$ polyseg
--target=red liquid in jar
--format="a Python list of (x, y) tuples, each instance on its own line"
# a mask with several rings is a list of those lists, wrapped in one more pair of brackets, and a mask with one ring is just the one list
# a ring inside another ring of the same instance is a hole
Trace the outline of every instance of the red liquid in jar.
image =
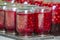
[(16, 12), (7, 10), (6, 12), (5, 10), (5, 24), (6, 32), (14, 32), (15, 30), (15, 22), (16, 18), (15, 20), (16, 16)]
[(37, 35), (45, 34), (49, 34), (49, 31), (51, 30), (50, 27), (51, 29), (51, 24), (52, 20), (51, 22), (52, 17), (52, 13), (51, 12), (47, 12), (43, 13), (39, 12), (41, 13), (35, 13), (35, 33), (39, 34)]
[(35, 30), (34, 30), (36, 34), (42, 34), (43, 32), (43, 14), (40, 13), (39, 15), (39, 13), (35, 13), (35, 28), (34, 26)]
[(1, 8), (0, 10), (0, 30), (3, 30), (4, 28), (4, 12)]
[(43, 22), (44, 26), (44, 34), (51, 34), (49, 33), (51, 29), (52, 17), (52, 12), (47, 12), (45, 13), (44, 14), (44, 24)]
[(20, 34), (18, 35), (25, 36), (26, 35), (31, 36), (34, 30), (33, 18), (33, 14), (17, 14), (17, 28), (16, 28), (18, 33)]

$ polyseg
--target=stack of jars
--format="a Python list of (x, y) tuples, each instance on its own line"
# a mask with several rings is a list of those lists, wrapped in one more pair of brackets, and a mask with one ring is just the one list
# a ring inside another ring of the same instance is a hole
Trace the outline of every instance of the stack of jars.
[[(21, 36), (27, 36), (40, 35), (49, 35), (51, 33), (49, 33), (51, 29), (50, 30), (52, 19), (51, 21), (52, 16), (51, 9), (50, 8), (42, 7), (37, 7), (29, 6), (28, 8), (24, 7), (26, 8), (17, 8), (14, 6), (4, 6), (3, 8), (4, 12), (3, 10), (4, 15), (3, 18), (5, 19), (0, 20), (4, 22), (4, 26), (3, 24), (4, 27), (3, 27), (5, 31), (5, 33), (11, 34), (14, 35), (12, 34), (17, 34)], [(4, 10), (4, 8), (5, 8), (5, 9)], [(1, 13), (1, 12), (0, 11), (0, 13)], [(1, 15), (1, 17), (2, 17), (2, 16)], [(48, 18), (48, 16), (49, 16), (49, 17)], [(2, 26), (1, 25), (1, 27), (2, 27)]]

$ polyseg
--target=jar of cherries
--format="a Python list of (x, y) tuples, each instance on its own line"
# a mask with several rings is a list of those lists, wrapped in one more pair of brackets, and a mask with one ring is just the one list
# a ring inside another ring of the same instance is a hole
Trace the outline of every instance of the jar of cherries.
[(34, 11), (33, 11), (30, 9), (24, 8), (20, 8), (22, 9), (17, 9), (17, 13), (16, 16), (17, 14), (16, 23), (16, 27), (17, 25), (16, 29), (19, 35), (22, 36), (32, 36), (34, 33)]
[(52, 12), (50, 8), (48, 7), (40, 7), (36, 9), (35, 14), (35, 32), (36, 34), (41, 36), (42, 35), (50, 35), (51, 26), (52, 20)]
[(16, 7), (14, 6), (6, 6), (5, 9), (5, 29), (6, 33), (10, 33), (8, 34), (12, 33), (10, 34), (15, 34), (16, 21)]

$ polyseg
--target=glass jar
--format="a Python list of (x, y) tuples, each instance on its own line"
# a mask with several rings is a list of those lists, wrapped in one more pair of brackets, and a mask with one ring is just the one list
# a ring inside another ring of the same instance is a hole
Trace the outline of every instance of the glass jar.
[(17, 18), (16, 22), (17, 26), (16, 29), (19, 35), (22, 36), (32, 36), (34, 32), (34, 21), (33, 23), (34, 19), (34, 15), (33, 12), (29, 9), (18, 9), (17, 12)]
[(11, 7), (7, 6), (5, 9), (5, 29), (6, 33), (11, 34), (15, 34), (16, 21), (16, 9), (18, 8), (14, 7), (10, 6)]
[(0, 5), (0, 32), (3, 32), (4, 30), (4, 14), (3, 5)]
[(50, 35), (51, 26), (52, 18), (52, 13), (50, 8), (46, 7), (39, 7), (41, 8), (37, 8), (35, 12), (35, 30), (34, 30), (37, 35), (42, 36), (46, 35)]
[(59, 36), (60, 34), (60, 5), (57, 4), (59, 3), (54, 3), (52, 7), (52, 31), (51, 29), (52, 35)]

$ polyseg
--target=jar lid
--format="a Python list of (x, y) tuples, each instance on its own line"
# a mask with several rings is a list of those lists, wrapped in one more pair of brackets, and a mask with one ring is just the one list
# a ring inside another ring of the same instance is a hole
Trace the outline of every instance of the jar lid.
[(41, 13), (47, 12), (51, 12), (52, 9), (49, 7), (44, 7), (46, 6), (42, 7), (37, 7), (35, 11), (38, 12), (43, 12)]
[(16, 11), (17, 7), (15, 6), (5, 6), (3, 7), (7, 12), (8, 10), (12, 11)]
[(26, 10), (30, 10), (26, 8), (19, 8), (18, 10), (17, 8), (17, 12), (22, 12)]
[(51, 12), (53, 10), (49, 7), (45, 7), (41, 8), (45, 11), (42, 12), (46, 13), (47, 12)]
[(19, 8), (21, 9), (17, 9), (17, 13), (20, 13), (21, 12), (25, 14), (29, 14), (34, 13), (34, 12), (35, 11), (30, 8)]

